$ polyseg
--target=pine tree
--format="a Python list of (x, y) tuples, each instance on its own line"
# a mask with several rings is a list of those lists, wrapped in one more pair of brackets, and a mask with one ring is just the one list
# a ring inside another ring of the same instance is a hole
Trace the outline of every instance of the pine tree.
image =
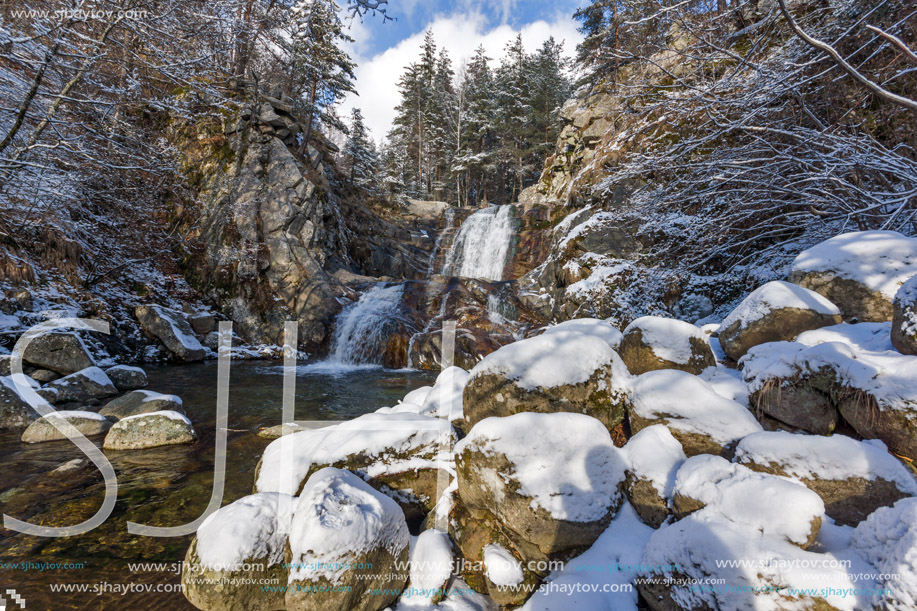
[(345, 169), (347, 170), (351, 184), (368, 191), (378, 191), (378, 184), (379, 158), (374, 144), (368, 135), (360, 108), (354, 108), (351, 113), (351, 117), (349, 129), (349, 135), (344, 150)]

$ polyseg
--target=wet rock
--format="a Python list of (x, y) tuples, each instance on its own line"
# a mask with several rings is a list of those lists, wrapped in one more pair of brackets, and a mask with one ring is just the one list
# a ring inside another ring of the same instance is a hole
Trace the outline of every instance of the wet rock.
[(176, 359), (189, 362), (203, 360), (205, 353), (204, 348), (195, 336), (185, 314), (176, 310), (171, 310), (158, 305), (138, 306), (135, 310), (135, 314), (145, 333), (161, 341), (169, 351)]
[(753, 346), (769, 342), (794, 340), (801, 332), (842, 323), (840, 311), (835, 305), (819, 294), (794, 284), (774, 281), (766, 284), (752, 292), (722, 323), (719, 334), (720, 343), (727, 356), (737, 361)]
[(123, 418), (115, 423), (108, 432), (103, 443), (103, 448), (109, 450), (132, 450), (191, 443), (197, 439), (197, 435), (190, 422), (184, 415), (174, 411), (160, 411)]
[(753, 470), (793, 478), (820, 496), (825, 503), (825, 512), (839, 524), (856, 525), (879, 507), (890, 506), (900, 499), (917, 494), (917, 485), (912, 474), (886, 450), (883, 444), (874, 440), (860, 442), (841, 435), (826, 437), (778, 432), (762, 432), (747, 437), (739, 443), (736, 452), (736, 461)]
[(68, 332), (52, 332), (35, 337), (26, 348), (23, 354), (23, 360), (39, 368), (51, 370), (63, 375), (67, 375), (94, 366), (95, 363), (86, 346), (78, 335)]
[(101, 435), (108, 431), (112, 423), (102, 416), (93, 412), (79, 411), (60, 411), (40, 418), (31, 423), (23, 433), (21, 439), (22, 443), (36, 443), (69, 439), (66, 435), (55, 427), (51, 421), (55, 420), (60, 424), (64, 422), (69, 424), (77, 431), (87, 437)]
[(705, 368), (716, 364), (715, 357), (703, 332), (697, 327), (689, 323), (672, 319), (650, 316), (637, 319), (626, 327), (618, 351), (631, 374), (638, 375), (651, 371), (663, 369), (675, 369), (698, 374)]
[(117, 421), (128, 417), (162, 411), (172, 411), (184, 414), (182, 401), (177, 395), (168, 395), (146, 390), (136, 390), (128, 393), (109, 402), (99, 410), (99, 414)]
[[(393, 500), (378, 492), (352, 473), (327, 467), (312, 475), (296, 501), (289, 545), (291, 564), (299, 568), (291, 568), (285, 601), (286, 609), (293, 611), (326, 611), (330, 609), (346, 609), (356, 611), (378, 611), (393, 603), (408, 580), (408, 571), (405, 567), (409, 557), (409, 535), (403, 512)], [(328, 564), (349, 567), (341, 569)]]
[(116, 395), (118, 391), (106, 374), (99, 367), (90, 367), (54, 381), (46, 386), (57, 391), (57, 402), (87, 402), (94, 399), (101, 399)]
[(610, 430), (624, 420), (624, 392), (622, 384), (629, 376), (622, 361), (604, 339), (575, 332), (555, 332), (509, 344), (489, 355), (473, 368), (463, 395), (465, 425), (470, 428), (485, 418), (496, 416), (507, 416), (521, 412), (549, 413), (558, 411), (584, 413), (597, 418)]
[(118, 390), (124, 392), (130, 391), (146, 387), (148, 382), (146, 374), (142, 368), (120, 365), (105, 370), (106, 374)]
[[(186, 554), (182, 569), (183, 594), (195, 607), (208, 611), (231, 611), (235, 609), (258, 611), (274, 611), (285, 608), (282, 587), (286, 585), (289, 571), (284, 565), (284, 554), (288, 541), (294, 499), (288, 495), (273, 493), (264, 493), (245, 497), (221, 508), (213, 514), (201, 525)], [(271, 584), (277, 588), (264, 588), (262, 584)]]

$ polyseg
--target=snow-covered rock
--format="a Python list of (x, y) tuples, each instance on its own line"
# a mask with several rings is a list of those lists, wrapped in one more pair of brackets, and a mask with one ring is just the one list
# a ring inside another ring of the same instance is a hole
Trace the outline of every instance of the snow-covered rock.
[[(522, 413), (503, 418), (489, 418), (479, 422), (455, 448), (459, 495), (464, 505), (472, 511), (487, 512), (521, 539), (538, 548), (542, 554), (550, 555), (569, 549), (592, 544), (612, 519), (621, 501), (619, 486), (623, 480), (625, 463), (620, 451), (615, 448), (608, 432), (599, 420), (581, 414), (561, 413), (547, 414)], [(516, 550), (524, 555), (526, 550)]]
[(100, 368), (93, 366), (51, 382), (47, 387), (57, 390), (57, 401), (62, 402), (84, 402), (95, 399), (101, 399), (116, 395), (118, 391), (110, 379)]
[(267, 439), (276, 439), (287, 435), (304, 431), (309, 429), (307, 429), (294, 422), (291, 422), (264, 428), (258, 432), (258, 436)]
[(394, 601), (408, 580), (409, 535), (403, 512), (393, 500), (375, 490), (353, 473), (334, 468), (325, 468), (314, 473), (306, 483), (295, 505), (289, 543), (291, 560), (288, 587), (285, 600), (286, 608), (301, 611), (327, 611), (331, 609), (345, 609), (357, 611), (379, 611)]
[(644, 316), (633, 321), (625, 329), (618, 351), (631, 374), (638, 375), (651, 371), (665, 369), (680, 370), (695, 374), (701, 373), (705, 368), (716, 364), (715, 357), (708, 343), (706, 335), (695, 325), (674, 319), (652, 316)]
[(891, 341), (895, 348), (903, 354), (917, 355), (917, 274), (902, 285), (896, 294), (893, 303), (893, 315), (891, 335)]
[(842, 322), (840, 309), (821, 295), (797, 285), (780, 281), (772, 281), (758, 288), (742, 301), (738, 307), (731, 312), (723, 322), (719, 334), (719, 341), (726, 355), (737, 361), (752, 347), (767, 342), (792, 340), (802, 332)]
[[(294, 498), (288, 495), (275, 493), (264, 493), (247, 496), (223, 507), (209, 516), (200, 527), (187, 552), (182, 568), (183, 593), (191, 603), (200, 609), (211, 611), (231, 611), (235, 609), (249, 609), (255, 611), (271, 611), (284, 608), (284, 593), (279, 589), (288, 582), (288, 570), (284, 564), (284, 552), (289, 536)], [(263, 584), (278, 585), (276, 589), (264, 588)]]
[(879, 507), (892, 505), (901, 498), (917, 494), (917, 484), (912, 474), (877, 441), (857, 441), (842, 435), (826, 437), (778, 432), (763, 432), (746, 437), (738, 445), (735, 458), (737, 462), (754, 470), (783, 476), (803, 484), (821, 497), (825, 505), (825, 513), (840, 524), (855, 525)]
[(439, 481), (451, 468), (451, 447), (457, 438), (453, 427), (445, 420), (408, 412), (389, 414), (372, 413), (332, 426), (290, 434), (275, 440), (265, 449), (256, 471), (255, 491), (275, 491), (295, 495), (312, 473), (324, 467), (332, 466), (351, 470), (396, 499), (412, 517), (428, 512), (435, 503)]
[(135, 308), (135, 315), (146, 333), (162, 342), (174, 357), (182, 361), (198, 361), (203, 360), (206, 351), (195, 335), (186, 315), (182, 312), (157, 305), (143, 305)]
[(544, 329), (544, 334), (562, 332), (578, 332), (597, 337), (607, 342), (611, 348), (617, 350), (623, 337), (622, 332), (608, 322), (599, 319), (591, 318), (580, 318), (570, 320), (554, 325), (548, 327)]
[(0, 429), (19, 428), (27, 426), (39, 416), (29, 405), (21, 395), (13, 382), (12, 378), (8, 376), (0, 376)]
[(795, 341), (806, 346), (813, 346), (824, 343), (835, 342), (846, 344), (856, 351), (883, 352), (895, 350), (890, 338), (892, 323), (888, 322), (880, 323), (872, 323), (863, 322), (855, 324), (843, 323), (805, 332), (799, 335)]
[(631, 438), (623, 448), (623, 453), (627, 464), (624, 490), (630, 503), (642, 521), (656, 529), (670, 516), (670, 504), (676, 473), (686, 458), (683, 448), (664, 425), (654, 425), (643, 429)]
[(182, 399), (175, 395), (168, 395), (146, 390), (135, 390), (119, 397), (109, 402), (99, 410), (100, 414), (115, 421), (132, 416), (160, 411), (172, 411), (184, 413)]
[[(917, 357), (902, 355), (896, 352), (877, 352), (858, 350), (846, 343), (830, 342), (809, 347), (796, 342), (776, 342), (754, 347), (742, 360), (743, 374), (754, 397), (770, 390), (778, 396), (785, 397), (804, 392), (811, 396), (820, 395), (822, 402), (835, 407), (843, 418), (863, 437), (881, 439), (892, 451), (907, 456), (917, 456), (917, 384)], [(785, 399), (787, 410), (774, 402), (781, 410), (781, 420), (788, 422), (798, 412), (792, 399)], [(765, 411), (776, 409), (766, 403), (761, 406)]]
[(520, 412), (574, 412), (585, 413), (599, 419), (610, 430), (624, 420), (623, 382), (630, 376), (622, 361), (605, 340), (578, 332), (557, 331), (509, 344), (490, 354), (471, 370), (470, 379), (464, 391), (464, 407), (465, 427), (470, 428), (483, 419), (494, 416), (507, 416)]
[(893, 315), (892, 301), (900, 286), (917, 272), (917, 240), (893, 231), (864, 231), (838, 235), (800, 253), (793, 262), (789, 281), (822, 294), (839, 307), (845, 319), (855, 318), (860, 321), (879, 322), (891, 320)]
[(707, 383), (698, 377), (679, 370), (661, 370), (646, 373), (633, 379), (628, 393), (630, 406), (629, 417), (632, 430), (636, 432), (655, 424), (664, 424), (680, 444), (687, 456), (702, 454), (723, 454), (737, 441), (748, 435), (762, 430), (760, 425), (749, 410), (740, 404), (720, 395)]
[(766, 536), (780, 537), (805, 549), (811, 546), (818, 534), (825, 508), (823, 501), (817, 494), (802, 485), (771, 474), (756, 472), (743, 465), (732, 463), (718, 456), (700, 455), (688, 459), (677, 472), (674, 485), (673, 504), (679, 519), (710, 506), (729, 521), (749, 528)]
[(67, 375), (96, 365), (85, 344), (77, 334), (70, 332), (60, 332), (56, 331), (37, 336), (30, 341), (23, 354), (23, 360), (33, 366), (54, 371), (63, 375)]
[(146, 387), (148, 382), (145, 371), (142, 368), (123, 365), (118, 365), (105, 370), (106, 375), (110, 378), (117, 389), (122, 392), (130, 391)]
[(871, 564), (881, 576), (870, 602), (874, 609), (886, 609), (892, 611), (905, 611), (917, 608), (917, 532), (917, 498), (899, 500), (894, 506), (878, 509), (856, 527), (851, 538), (852, 547)]
[(31, 423), (23, 433), (21, 439), (22, 443), (35, 443), (68, 439), (67, 435), (54, 426), (53, 421), (66, 428), (68, 424), (80, 433), (87, 437), (105, 434), (113, 424), (103, 416), (92, 412), (82, 411), (58, 411), (38, 419)]
[[(445, 419), (451, 421), (463, 419), (463, 391), (470, 377), (469, 373), (459, 367), (453, 366), (442, 371), (437, 378), (433, 387), (423, 395), (420, 414)], [(413, 396), (409, 395), (404, 398), (404, 403), (410, 403), (409, 397), (413, 398), (420, 399), (420, 392)]]
[(181, 413), (166, 410), (126, 417), (121, 419), (110, 428), (103, 443), (103, 448), (109, 450), (128, 450), (143, 449), (164, 446), (191, 443), (197, 439), (197, 435), (189, 420)]
[(429, 529), (420, 533), (412, 545), (410, 555), (410, 572), (409, 587), (422, 593), (412, 599), (414, 603), (437, 602), (443, 598), (443, 593), (452, 576), (454, 565), (454, 554), (451, 542), (447, 532), (435, 529)]

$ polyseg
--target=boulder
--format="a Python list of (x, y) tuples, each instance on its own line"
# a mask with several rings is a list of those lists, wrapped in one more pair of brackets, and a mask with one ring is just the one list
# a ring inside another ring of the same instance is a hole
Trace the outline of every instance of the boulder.
[(202, 312), (189, 315), (188, 320), (194, 332), (200, 335), (206, 335), (216, 330), (216, 319), (213, 314)]
[(510, 415), (521, 412), (551, 413), (556, 412), (572, 412), (588, 414), (598, 419), (610, 430), (622, 422), (625, 416), (623, 383), (629, 376), (622, 361), (605, 340), (577, 332), (550, 333), (509, 344), (490, 354), (473, 368), (463, 396), (465, 426), (469, 428), (487, 417)]
[(106, 374), (118, 390), (122, 392), (132, 391), (138, 389), (146, 387), (148, 382), (146, 374), (142, 368), (123, 365), (118, 365), (105, 370)]
[(893, 314), (892, 302), (900, 286), (917, 272), (917, 240), (893, 231), (863, 231), (838, 235), (800, 253), (793, 261), (789, 281), (822, 294), (838, 306), (844, 318), (876, 322), (892, 320)]
[[(798, 342), (775, 342), (754, 347), (742, 360), (743, 375), (754, 396), (761, 396), (787, 419), (794, 408), (801, 422), (812, 423), (816, 416), (821, 424), (832, 417), (824, 415), (825, 405), (834, 406), (842, 417), (861, 437), (881, 439), (893, 452), (909, 457), (917, 456), (917, 388), (912, 381), (917, 378), (917, 357), (902, 355), (896, 352), (866, 350), (853, 343), (832, 341), (808, 347)], [(798, 405), (811, 411), (805, 412), (798, 410), (790, 400), (770, 401), (777, 393), (795, 393), (807, 401)], [(816, 427), (814, 432), (825, 432)]]
[(424, 592), (432, 592), (426, 596), (411, 596), (412, 600), (423, 598), (425, 602), (436, 603), (443, 598), (442, 594), (435, 594), (445, 590), (452, 577), (454, 566), (454, 552), (448, 533), (435, 529), (429, 529), (421, 532), (411, 550), (409, 587)]
[(71, 374), (50, 383), (46, 387), (57, 390), (57, 402), (85, 402), (96, 399), (101, 399), (116, 395), (118, 391), (110, 379), (100, 368), (93, 366)]
[(873, 609), (885, 609), (900, 611), (917, 608), (917, 559), (914, 555), (914, 550), (917, 546), (917, 498), (902, 499), (891, 507), (878, 509), (856, 527), (850, 539), (851, 547), (871, 564), (878, 575), (878, 582), (870, 594), (869, 602)]
[(70, 332), (51, 332), (35, 337), (27, 346), (23, 354), (24, 361), (39, 368), (51, 370), (61, 374), (67, 375), (96, 365), (86, 346), (77, 334)]
[(664, 425), (654, 425), (643, 429), (631, 438), (623, 448), (626, 464), (624, 491), (631, 505), (643, 522), (658, 529), (669, 517), (671, 513), (670, 507), (676, 472), (687, 458), (681, 446)]
[(479, 422), (455, 448), (458, 492), (463, 504), (473, 513), (486, 512), (523, 543), (515, 550), (526, 560), (539, 560), (539, 555), (555, 556), (591, 545), (613, 518), (622, 500), (619, 488), (624, 478), (624, 460), (601, 422), (589, 416), (569, 413), (520, 413), (503, 418), (489, 418)]
[(719, 340), (725, 354), (737, 362), (751, 347), (768, 342), (793, 340), (802, 332), (843, 322), (839, 309), (820, 294), (787, 282), (774, 281), (766, 284), (752, 292), (722, 323), (719, 333)]
[(681, 519), (708, 506), (713, 508), (734, 523), (743, 525), (758, 533), (780, 537), (806, 550), (814, 543), (819, 531), (825, 509), (822, 499), (814, 492), (802, 485), (771, 474), (757, 472), (740, 464), (731, 463), (719, 456), (700, 455), (687, 459), (677, 471), (672, 494), (675, 517)]
[(45, 384), (58, 379), (61, 377), (58, 373), (44, 369), (36, 369), (27, 375), (41, 384)]
[(284, 423), (286, 424), (277, 425), (270, 427), (263, 428), (258, 432), (258, 436), (267, 439), (277, 439), (286, 435), (287, 435), (308, 430), (295, 423)]
[(381, 491), (392, 496), (412, 520), (426, 514), (437, 501), (439, 488), (449, 484), (449, 476), (441, 469), (451, 455), (450, 450), (457, 437), (453, 427), (445, 420), (407, 412), (387, 414), (373, 413), (332, 426), (285, 435), (267, 446), (256, 469), (255, 492), (273, 491), (296, 495), (311, 475), (324, 467), (342, 468), (355, 472)]
[(180, 361), (190, 362), (203, 360), (205, 353), (204, 348), (196, 337), (184, 313), (157, 305), (146, 305), (135, 308), (135, 314), (143, 329), (148, 335), (161, 341), (173, 356)]
[(0, 430), (5, 429), (26, 427), (39, 416), (30, 406), (19, 393), (14, 384), (11, 377), (5, 376), (0, 376)]
[[(275, 493), (263, 493), (247, 496), (221, 508), (208, 517), (199, 528), (186, 554), (181, 577), (185, 597), (197, 608), (209, 611), (230, 611), (234, 609), (243, 609), (255, 611), (273, 611), (284, 608), (284, 593), (281, 588), (287, 583), (289, 571), (284, 564), (284, 555), (289, 537), (294, 499), (288, 495)], [(270, 584), (276, 588), (265, 588), (263, 584)]]
[(607, 342), (612, 349), (616, 350), (619, 348), (623, 335), (618, 329), (608, 322), (599, 319), (591, 318), (577, 318), (544, 328), (543, 334), (562, 332), (578, 332), (597, 337)]
[(172, 411), (184, 414), (182, 401), (177, 395), (168, 395), (146, 390), (136, 390), (121, 396), (109, 402), (99, 410), (99, 414), (116, 421), (133, 416), (161, 411)]
[(184, 415), (174, 411), (159, 411), (151, 413), (127, 417), (120, 420), (111, 427), (103, 443), (103, 448), (109, 450), (126, 450), (143, 449), (163, 446), (192, 443), (198, 438), (190, 422)]
[(318, 471), (310, 477), (295, 504), (289, 543), (289, 552), (291, 565), (285, 601), (287, 611), (326, 611), (330, 609), (346, 609), (354, 611), (379, 611), (394, 602), (407, 581), (410, 537), (403, 513), (393, 500), (375, 490), (354, 474), (338, 469), (326, 468)]
[(897, 351), (909, 355), (917, 355), (917, 276), (914, 276), (902, 285), (896, 294), (893, 303), (893, 314), (891, 334), (891, 341)]
[(794, 434), (786, 432), (762, 432), (747, 437), (738, 444), (735, 460), (753, 470), (791, 478), (803, 484), (823, 499), (826, 513), (839, 524), (856, 525), (879, 507), (890, 506), (900, 499), (917, 494), (917, 484), (912, 474), (877, 441), (857, 441), (842, 435), (827, 437)]
[(685, 455), (712, 454), (729, 455), (735, 443), (747, 435), (761, 431), (761, 426), (746, 407), (717, 393), (712, 386), (703, 380), (686, 372), (675, 370), (661, 370), (648, 372), (634, 379), (630, 386), (629, 399), (629, 418), (631, 429), (635, 433), (655, 424), (664, 424), (682, 447)]
[(638, 375), (651, 371), (663, 369), (673, 369), (699, 374), (705, 368), (716, 364), (715, 357), (704, 333), (696, 326), (686, 322), (654, 316), (645, 316), (635, 320), (625, 328), (618, 352), (631, 374)]
[(104, 417), (92, 412), (82, 411), (58, 411), (38, 419), (31, 423), (23, 433), (21, 439), (22, 443), (35, 443), (68, 439), (66, 435), (52, 424), (52, 420), (66, 427), (66, 423), (85, 436), (89, 437), (104, 434), (113, 424)]

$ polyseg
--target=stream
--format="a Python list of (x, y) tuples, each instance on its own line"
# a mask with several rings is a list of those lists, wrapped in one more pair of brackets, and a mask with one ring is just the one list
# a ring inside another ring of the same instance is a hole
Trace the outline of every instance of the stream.
[[(126, 521), (159, 526), (175, 526), (195, 520), (207, 506), (212, 489), (217, 363), (147, 368), (150, 390), (179, 396), (200, 437), (195, 445), (106, 453), (118, 476), (118, 501), (112, 514), (102, 526), (84, 535), (59, 538), (39, 538), (0, 529), (0, 563), (32, 563), (28, 570), (3, 571), (9, 582), (0, 584), (3, 589), (15, 588), (31, 610), (110, 609), (193, 609), (175, 585), (180, 583), (179, 564), (192, 537), (156, 538), (129, 535), (126, 529)], [(97, 511), (104, 496), (104, 479), (90, 463), (65, 473), (49, 473), (70, 460), (85, 458), (80, 451), (67, 441), (25, 445), (19, 441), (20, 432), (0, 431), (0, 511), (18, 519), (50, 526), (65, 526), (86, 520)], [(256, 436), (260, 428), (280, 424), (283, 367), (281, 362), (250, 361), (234, 363), (231, 368), (227, 470), (224, 505), (251, 493), (256, 465), (269, 440)], [(346, 420), (395, 403), (409, 391), (434, 381), (435, 373), (365, 367), (300, 366), (297, 380), (295, 415), (300, 420)], [(60, 584), (75, 584), (85, 592), (52, 592)], [(37, 563), (77, 565), (72, 568), (35, 568)], [(150, 592), (122, 592), (130, 583), (134, 589), (151, 588)], [(132, 563), (162, 565), (157, 567), (130, 567)], [(102, 437), (92, 439), (100, 447)]]

